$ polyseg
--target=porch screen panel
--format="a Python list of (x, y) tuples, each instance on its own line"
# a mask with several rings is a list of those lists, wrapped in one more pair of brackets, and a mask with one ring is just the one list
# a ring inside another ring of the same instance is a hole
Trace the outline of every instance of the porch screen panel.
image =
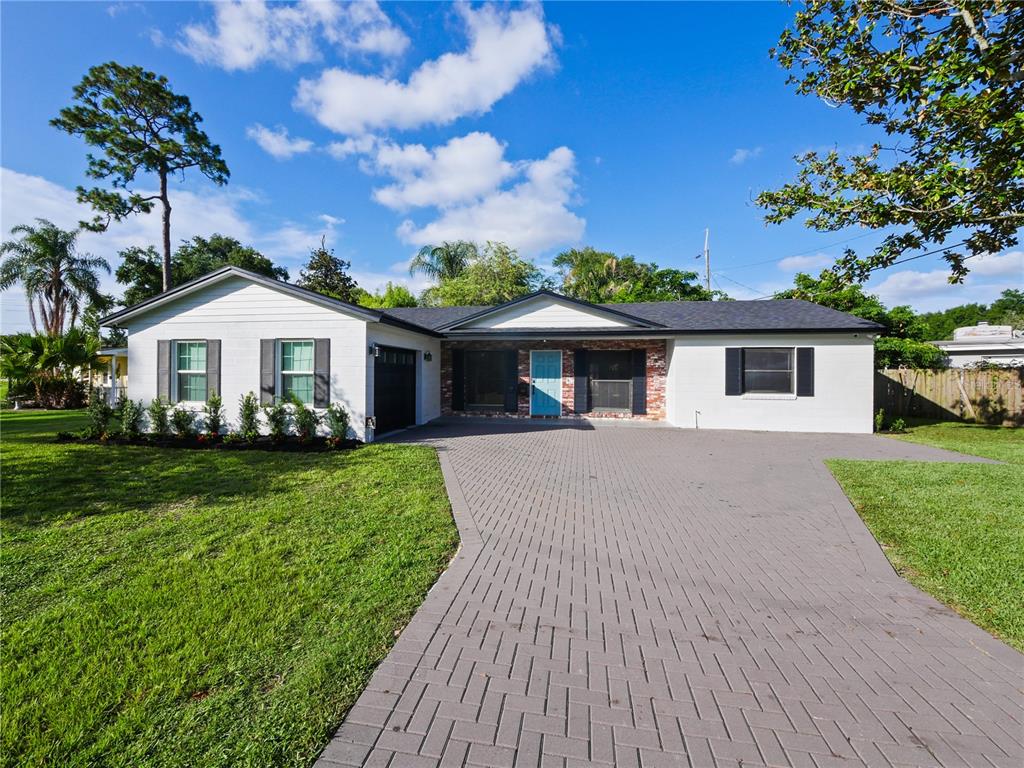
[(509, 368), (510, 355), (505, 351), (473, 351), (465, 350), (463, 359), (464, 379), (464, 395), (465, 411), (504, 411), (506, 407), (506, 397), (509, 378)]
[(601, 351), (591, 350), (588, 354), (591, 399), (590, 406), (592, 411), (615, 411), (630, 412), (632, 407), (633, 374), (632, 369), (632, 355), (629, 350), (617, 351)]

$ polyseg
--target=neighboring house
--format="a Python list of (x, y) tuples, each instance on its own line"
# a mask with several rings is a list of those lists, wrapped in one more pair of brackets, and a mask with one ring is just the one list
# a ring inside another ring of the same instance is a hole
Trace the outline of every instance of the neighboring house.
[(127, 394), (128, 374), (128, 348), (119, 348), (107, 347), (99, 349), (95, 363), (88, 371), (88, 379), (86, 385), (100, 393), (111, 406), (115, 405), (122, 394)]
[(1008, 325), (990, 325), (986, 322), (980, 322), (975, 326), (955, 328), (952, 340), (933, 341), (931, 343), (943, 350), (947, 357), (947, 364), (951, 367), (960, 368), (976, 366), (980, 364), (992, 364), (1009, 367), (1016, 366), (1024, 366), (1024, 336)]
[(104, 325), (122, 328), (128, 333), (129, 392), (147, 402), (157, 396), (198, 409), (212, 390), (223, 396), (229, 420), (237, 419), (239, 398), (251, 390), (265, 403), (292, 394), (319, 408), (336, 401), (349, 410), (355, 435), (364, 439), (447, 415), (529, 417), (584, 417), (664, 421), (680, 427), (831, 432), (871, 432), (873, 401), (873, 337), (883, 329), (872, 322), (799, 300), (689, 302), (595, 305), (543, 291), (494, 307), (367, 309), (230, 266), (103, 319)]

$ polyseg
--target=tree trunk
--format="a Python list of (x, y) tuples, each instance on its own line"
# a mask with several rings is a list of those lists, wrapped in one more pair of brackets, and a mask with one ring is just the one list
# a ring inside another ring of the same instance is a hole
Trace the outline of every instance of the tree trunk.
[(171, 265), (171, 249), (170, 228), (171, 208), (167, 192), (167, 170), (163, 167), (160, 171), (160, 198), (163, 207), (162, 222), (163, 251), (162, 280), (163, 292), (169, 291), (172, 286)]

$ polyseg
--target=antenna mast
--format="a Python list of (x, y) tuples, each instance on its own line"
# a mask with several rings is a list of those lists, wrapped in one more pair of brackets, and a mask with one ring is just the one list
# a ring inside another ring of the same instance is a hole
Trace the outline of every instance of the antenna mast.
[(705, 282), (708, 293), (712, 292), (711, 291), (710, 255), (709, 244), (709, 228), (705, 228), (705, 236), (704, 251), (703, 251), (705, 262)]

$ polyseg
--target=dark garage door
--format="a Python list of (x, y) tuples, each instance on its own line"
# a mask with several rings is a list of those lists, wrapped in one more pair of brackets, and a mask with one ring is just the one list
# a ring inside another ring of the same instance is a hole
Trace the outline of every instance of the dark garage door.
[(375, 362), (374, 387), (374, 411), (376, 419), (376, 434), (380, 435), (390, 431), (415, 424), (416, 417), (415, 400), (416, 374), (416, 352), (409, 350), (384, 346), (378, 346)]

